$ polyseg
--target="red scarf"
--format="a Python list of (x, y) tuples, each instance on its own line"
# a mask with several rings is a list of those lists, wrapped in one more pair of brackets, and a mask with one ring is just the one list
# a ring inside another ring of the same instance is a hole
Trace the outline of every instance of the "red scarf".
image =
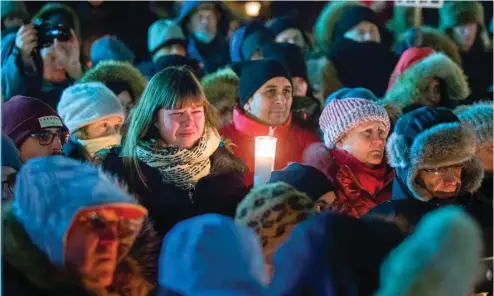
[(353, 210), (344, 210), (352, 216), (359, 216), (366, 213), (367, 211), (390, 198), (387, 194), (380, 194), (382, 189), (391, 183), (394, 176), (394, 171), (388, 167), (386, 159), (383, 159), (382, 163), (375, 167), (370, 167), (361, 162), (346, 151), (338, 149), (335, 149), (330, 151), (335, 163), (332, 167), (330, 175), (334, 177), (333, 183), (340, 186), (337, 200), (346, 208), (350, 208)]

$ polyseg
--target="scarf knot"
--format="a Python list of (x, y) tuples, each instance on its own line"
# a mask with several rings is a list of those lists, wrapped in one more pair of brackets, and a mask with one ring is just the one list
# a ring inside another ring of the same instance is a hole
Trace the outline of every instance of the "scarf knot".
[(206, 128), (205, 132), (196, 145), (191, 148), (183, 148), (174, 146), (164, 147), (160, 147), (156, 139), (139, 142), (136, 151), (137, 158), (151, 167), (157, 169), (160, 173), (164, 182), (171, 184), (188, 191), (193, 190), (200, 179), (210, 174), (211, 166), (210, 156), (216, 151), (220, 144), (220, 137), (216, 129)]

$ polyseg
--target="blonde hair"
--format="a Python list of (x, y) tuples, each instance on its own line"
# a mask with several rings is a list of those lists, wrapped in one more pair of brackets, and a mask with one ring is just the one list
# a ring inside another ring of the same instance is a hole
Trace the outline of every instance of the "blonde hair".
[(183, 108), (189, 106), (203, 106), (205, 115), (205, 127), (217, 129), (219, 124), (218, 116), (215, 109), (211, 106), (207, 100), (200, 82), (189, 68), (185, 66), (178, 67), (169, 67), (157, 73), (150, 81), (146, 87), (139, 102), (132, 111), (132, 116), (129, 116), (123, 141), (121, 155), (124, 159), (124, 166), (128, 167), (131, 171), (137, 172), (141, 180), (145, 182), (140, 170), (135, 151), (139, 141), (160, 138), (160, 133), (153, 123), (157, 120), (157, 111), (161, 109), (166, 109), (170, 110)]

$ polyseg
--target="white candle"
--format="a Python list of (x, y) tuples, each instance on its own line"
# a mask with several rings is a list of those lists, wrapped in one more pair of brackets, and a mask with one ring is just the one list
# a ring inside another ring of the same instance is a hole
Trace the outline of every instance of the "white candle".
[(255, 138), (255, 159), (254, 182), (254, 187), (256, 187), (265, 184), (269, 181), (271, 174), (274, 168), (275, 157), (276, 151), (276, 146), (277, 138), (270, 136), (260, 136)]

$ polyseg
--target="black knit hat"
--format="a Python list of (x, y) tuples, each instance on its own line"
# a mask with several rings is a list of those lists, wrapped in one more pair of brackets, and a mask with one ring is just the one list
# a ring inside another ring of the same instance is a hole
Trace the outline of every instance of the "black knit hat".
[(291, 77), (289, 73), (283, 65), (283, 64), (273, 59), (262, 59), (264, 60), (246, 61), (233, 64), (232, 68), (240, 78), (239, 93), (239, 102), (241, 107), (246, 104), (250, 97), (264, 84), (271, 79), (277, 77), (285, 77), (291, 82)]
[(333, 39), (336, 40), (342, 38), (345, 32), (349, 30), (363, 21), (368, 21), (376, 25), (380, 30), (381, 26), (377, 14), (373, 10), (369, 8), (364, 6), (357, 5), (355, 6), (350, 6), (345, 8), (343, 13), (336, 25), (333, 32)]
[(287, 43), (271, 43), (266, 45), (261, 48), (263, 58), (267, 58), (274, 59), (282, 63), (289, 72), (292, 77), (299, 77), (303, 78), (307, 82), (309, 82), (308, 78), (306, 65), (303, 52), (302, 52), (301, 48), (293, 44)]
[(280, 171), (273, 171), (270, 178), (269, 183), (283, 182), (293, 186), (296, 190), (306, 194), (314, 201), (316, 201), (325, 194), (334, 190), (327, 178), (321, 171), (313, 167), (296, 163), (292, 163)]

